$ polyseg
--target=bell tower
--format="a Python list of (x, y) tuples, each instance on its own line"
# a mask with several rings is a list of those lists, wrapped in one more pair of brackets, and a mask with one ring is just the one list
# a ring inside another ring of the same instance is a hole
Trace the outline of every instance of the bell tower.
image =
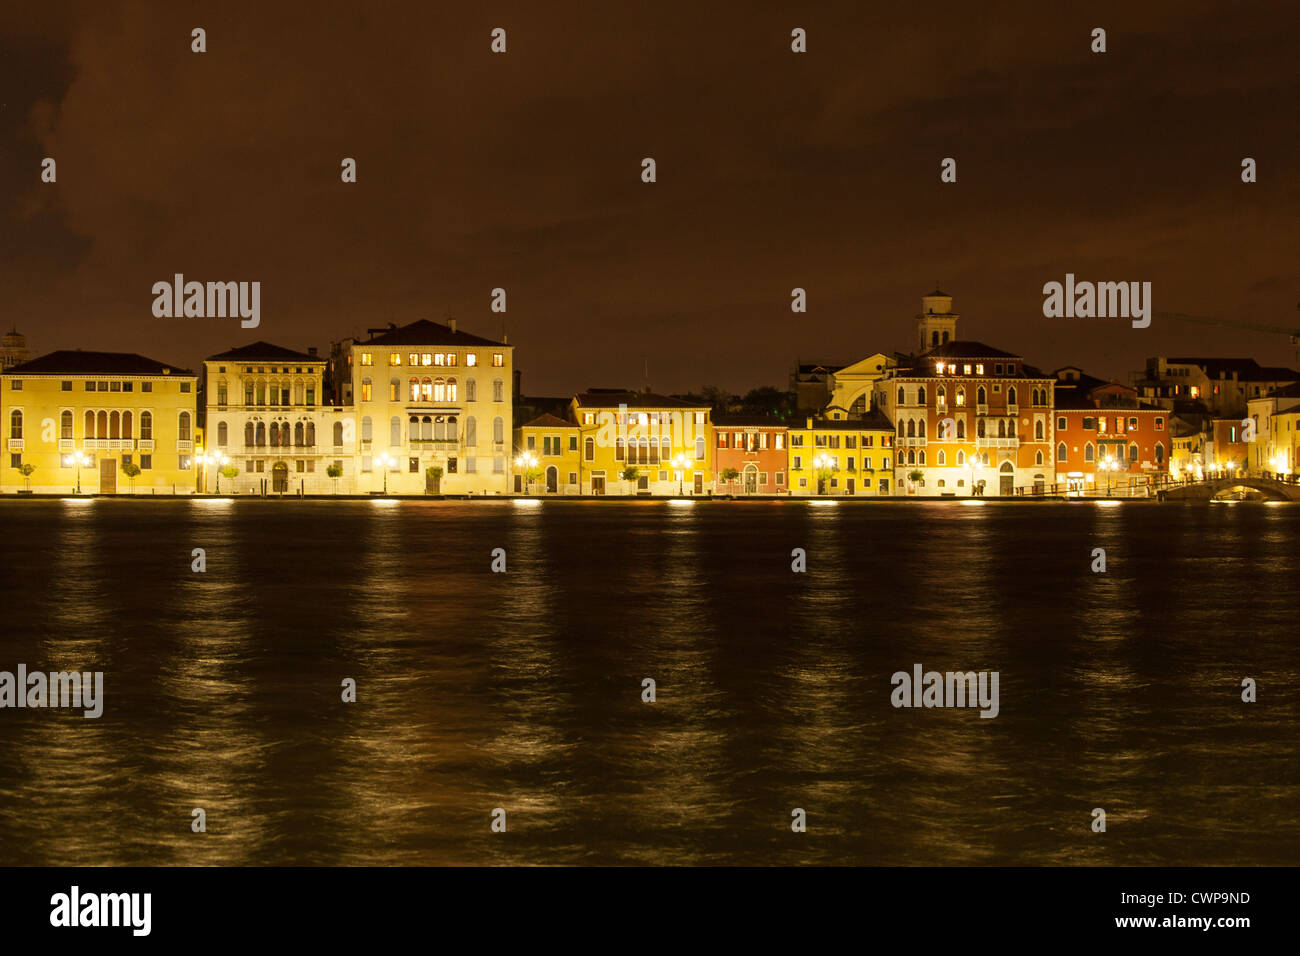
[(936, 286), (935, 290), (922, 298), (922, 312), (916, 316), (917, 332), (916, 344), (920, 353), (956, 339), (956, 324), (959, 316), (952, 311), (952, 296), (942, 291)]

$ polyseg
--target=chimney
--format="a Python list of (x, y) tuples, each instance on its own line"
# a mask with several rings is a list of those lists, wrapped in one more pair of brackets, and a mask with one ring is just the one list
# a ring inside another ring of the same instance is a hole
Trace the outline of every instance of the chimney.
[(812, 429), (813, 425), (813, 420), (811, 416), (806, 419), (806, 429)]
[(452, 317), (448, 317), (448, 326), (450, 330), (453, 334), (457, 332), (456, 318)]

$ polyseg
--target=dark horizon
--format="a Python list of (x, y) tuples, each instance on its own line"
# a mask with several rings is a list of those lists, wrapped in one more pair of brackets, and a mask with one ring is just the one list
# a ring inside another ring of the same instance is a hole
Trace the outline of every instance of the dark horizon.
[[(922, 24), (911, 9), (868, 11), (849, 3), (748, 5), (739, 13), (678, 4), (637, 12), (507, 4), (485, 13), (396, 5), (383, 14), (293, 4), (182, 9), (91, 3), (14, 10), (0, 32), (0, 220), (0, 263), (9, 306), (0, 321), (26, 334), (33, 357), (64, 347), (127, 351), (197, 369), (205, 356), (260, 339), (303, 350), (386, 324), (457, 317), (460, 329), (496, 339), (507, 329), (528, 394), (568, 394), (592, 386), (642, 386), (663, 392), (784, 385), (795, 360), (841, 364), (911, 346), (912, 317), (936, 282), (955, 297), (960, 336), (1015, 352), (1045, 371), (1069, 364), (1122, 382), (1151, 355), (1216, 355), (1296, 367), (1296, 350), (1283, 335), (1159, 320), (1143, 331), (1119, 320), (1042, 318), (1042, 285), (1070, 273), (1095, 281), (1152, 281), (1155, 309), (1298, 327), (1300, 267), (1295, 260), (1300, 137), (1289, 117), (1300, 94), (1293, 63), (1300, 23), (1254, 7), (1163, 3), (1139, 10), (1111, 1), (1073, 12), (1018, 5), (1015, 17), (944, 3)], [(243, 330), (236, 319), (154, 319), (150, 287), (178, 272), (200, 281), (261, 281), (262, 325)], [(807, 289), (809, 313), (791, 314), (790, 289)], [(958, 183), (939, 182), (940, 160), (957, 159)], [(58, 183), (40, 183), (42, 157), (57, 159)], [(1105, 27), (1109, 52), (1090, 53), (1090, 31)], [(790, 52), (792, 28), (808, 30), (808, 53)], [(358, 183), (340, 182), (342, 158), (358, 160)], [(489, 311), (493, 288), (507, 289), (509, 313)], [(507, 29), (507, 53), (489, 52), (492, 28)], [(642, 157), (656, 158), (658, 182), (641, 183)], [(1240, 161), (1257, 160), (1259, 182), (1241, 183)], [(190, 52), (190, 30), (207, 30), (207, 53)]]

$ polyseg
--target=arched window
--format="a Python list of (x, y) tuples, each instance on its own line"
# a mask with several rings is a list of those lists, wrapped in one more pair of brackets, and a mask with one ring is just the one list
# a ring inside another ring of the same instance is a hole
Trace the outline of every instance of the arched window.
[(957, 466), (962, 467), (965, 465), (965, 458), (964, 451), (960, 450), (957, 453), (957, 458), (956, 460)]
[(906, 404), (905, 399), (905, 393), (904, 388), (900, 386), (897, 391), (897, 404), (901, 406)]
[(1157, 443), (1154, 450), (1156, 464), (1163, 464), (1165, 455), (1163, 446), (1161, 443)]
[(918, 388), (918, 394), (917, 403), (922, 406), (926, 404), (926, 389), (922, 386)]
[(434, 401), (439, 402), (446, 401), (446, 385), (445, 380), (441, 377), (436, 377), (433, 383), (433, 391)]
[(938, 466), (946, 466), (946, 453), (942, 449), (937, 452), (937, 462), (936, 462)]
[(949, 341), (949, 331), (943, 331), (941, 337), (942, 344), (947, 344)]
[(1037, 421), (1035, 425), (1035, 440), (1040, 441), (1044, 440), (1044, 425), (1042, 421)]
[(476, 420), (474, 416), (468, 416), (466, 422), (465, 445), (471, 449), (475, 448), (477, 443), (476, 428)]
[(900, 437), (905, 434), (904, 420), (900, 417), (898, 421), (897, 433)]
[(935, 347), (939, 346), (939, 332), (936, 330), (931, 332), (931, 345)]
[(907, 437), (916, 437), (916, 429), (915, 420), (909, 419), (907, 423)]
[(1043, 463), (1043, 454), (1041, 450), (1036, 452), (1036, 457), (1035, 464), (1041, 466)]
[(422, 417), (421, 422), (420, 436), (422, 440), (428, 441), (433, 439), (435, 436), (434, 430), (433, 417), (427, 415)]
[(270, 447), (280, 447), (280, 435), (278, 423), (272, 422), (270, 426)]
[(113, 410), (109, 417), (109, 437), (112, 439), (120, 439), (121, 435), (120, 430), (120, 414), (117, 410)]
[(504, 426), (502, 417), (498, 416), (493, 419), (493, 442), (499, 444), (504, 443)]
[(1007, 400), (1009, 405), (1015, 405), (1017, 402), (1017, 391), (1015, 387), (1008, 387), (1008, 396)]
[(915, 449), (908, 451), (908, 464), (915, 464), (916, 462)]
[(88, 410), (84, 413), (83, 436), (84, 439), (93, 439), (96, 437), (95, 426), (95, 412)]
[(936, 388), (936, 401), (938, 405), (944, 404), (946, 400), (946, 389), (941, 385)]
[(1006, 437), (1006, 426), (1007, 424), (1005, 420), (999, 419), (998, 422), (998, 437), (1001, 438)]
[(100, 439), (106, 439), (108, 436), (108, 417), (106, 411), (99, 411), (97, 415), (96, 428), (97, 437)]
[(986, 431), (986, 426), (985, 419), (979, 418), (977, 421), (977, 437), (981, 438), (985, 437)]
[(132, 430), (133, 420), (133, 413), (129, 410), (122, 412), (122, 437), (125, 439), (131, 439), (133, 436)]
[(926, 438), (926, 420), (923, 418), (918, 421), (918, 437), (922, 438)]
[(60, 424), (61, 431), (60, 434), (61, 439), (70, 440), (74, 438), (73, 429), (74, 422), (72, 412), (66, 410), (61, 413)]
[(390, 447), (397, 447), (401, 445), (401, 424), (399, 416), (392, 416), (390, 419), (390, 434), (389, 443)]
[(410, 442), (414, 442), (419, 441), (421, 437), (420, 432), (420, 421), (418, 416), (413, 415), (409, 417), (408, 428), (408, 438)]
[(966, 435), (965, 419), (957, 419), (957, 438), (961, 440), (965, 439)]
[(458, 401), (458, 388), (457, 379), (453, 378), (449, 378), (447, 381), (447, 401), (452, 402)]
[(333, 426), (333, 443), (335, 447), (343, 446), (344, 427), (342, 421), (336, 421)]
[(294, 423), (293, 432), (293, 445), (301, 447), (303, 444), (304, 435), (303, 430), (303, 425), (301, 421)]
[(466, 401), (471, 402), (477, 401), (476, 394), (476, 380), (472, 378), (468, 378), (466, 384)]
[(440, 415), (433, 418), (433, 438), (440, 441), (446, 439), (445, 418)]
[(493, 380), (493, 400), (496, 402), (500, 402), (504, 401), (504, 389), (503, 382), (500, 378)]
[(703, 436), (696, 437), (695, 446), (695, 459), (698, 461), (704, 461), (706, 456), (706, 442)]
[(361, 441), (366, 442), (372, 441), (372, 420), (370, 416), (363, 416), (361, 424)]
[(977, 405), (986, 405), (986, 391), (984, 387), (980, 386), (977, 391)]
[(152, 413), (148, 411), (143, 411), (140, 417), (140, 440), (152, 440)]
[(315, 431), (314, 422), (308, 421), (305, 425), (305, 443), (307, 447), (315, 447)]
[(252, 447), (255, 445), (254, 428), (254, 424), (251, 420), (246, 422), (244, 432), (244, 443), (245, 447)]
[(956, 393), (956, 399), (955, 404), (960, 407), (964, 407), (965, 403), (965, 391), (963, 386), (959, 386)]
[(255, 445), (258, 447), (265, 447), (267, 443), (266, 428), (265, 422), (258, 420), (255, 424)]
[(1010, 419), (1007, 424), (1008, 426), (1007, 432), (1009, 437), (1016, 437), (1016, 419)]
[(661, 461), (666, 462), (670, 461), (671, 456), (670, 445), (670, 441), (668, 437), (661, 437)]
[(420, 384), (418, 379), (413, 377), (409, 379), (409, 386), (410, 402), (418, 402), (420, 398)]
[(1129, 447), (1129, 462), (1137, 462), (1139, 458), (1139, 449), (1137, 443), (1131, 443)]
[(584, 459), (587, 461), (594, 461), (594, 439), (588, 436), (584, 441)]
[(23, 439), (23, 414), (21, 410), (14, 409), (11, 413), (11, 439)]
[(228, 445), (228, 424), (224, 421), (218, 422), (217, 433), (217, 446), (224, 447)]
[(1084, 454), (1084, 458), (1085, 462), (1093, 462), (1095, 459), (1094, 446), (1090, 442), (1085, 445)]
[(926, 453), (924, 449), (921, 449), (918, 453), (918, 464), (924, 466), (926, 463)]
[(178, 421), (178, 441), (187, 441), (191, 440), (190, 427), (191, 429), (191, 421), (189, 411), (181, 411)]

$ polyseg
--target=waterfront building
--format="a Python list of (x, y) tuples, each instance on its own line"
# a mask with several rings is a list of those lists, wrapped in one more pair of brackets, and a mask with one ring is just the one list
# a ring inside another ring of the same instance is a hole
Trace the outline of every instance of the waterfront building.
[(483, 495), (509, 492), (512, 413), (513, 346), (458, 330), (454, 318), (446, 325), (422, 320), (403, 326), (371, 331), (367, 338), (349, 338), (333, 345), (329, 372), (339, 404), (355, 408), (357, 442), (357, 489), (360, 493), (385, 491), (402, 494), (441, 493)]
[(1260, 366), (1254, 359), (1195, 357), (1152, 357), (1147, 359), (1145, 371), (1133, 373), (1132, 382), (1142, 400), (1175, 411), (1187, 411), (1190, 404), (1200, 402), (1213, 417), (1243, 419), (1249, 400), (1263, 397), (1273, 390), (1300, 382), (1300, 373), (1288, 368)]
[(879, 352), (830, 373), (830, 398), (821, 412), (822, 417), (831, 417), (831, 411), (835, 412), (835, 417), (866, 417), (871, 410), (873, 397), (877, 385), (897, 364), (896, 359)]
[(896, 426), (895, 457), (895, 488), (919, 495), (969, 494), (974, 488), (984, 494), (1005, 495), (1046, 490), (1049, 475), (1054, 474), (1053, 393), (1056, 379), (1025, 363), (1022, 357), (978, 342), (956, 338), (957, 314), (951, 310), (952, 297), (937, 289), (923, 298), (914, 341), (931, 346), (919, 354), (901, 356), (876, 386), (876, 404)]
[(805, 417), (803, 424), (789, 428), (789, 482), (791, 494), (806, 496), (818, 495), (863, 497), (892, 495), (894, 486), (894, 426), (886, 415), (874, 409), (861, 418)]
[(800, 412), (818, 413), (831, 401), (834, 389), (833, 375), (846, 367), (840, 365), (797, 362), (790, 376), (790, 390), (794, 392), (796, 397), (796, 409)]
[(1290, 413), (1300, 408), (1300, 384), (1293, 384), (1270, 392), (1263, 397), (1249, 399), (1247, 407), (1247, 417), (1252, 423), (1254, 435), (1247, 449), (1249, 473), (1256, 476), (1289, 475), (1298, 470), (1294, 450), (1295, 436), (1286, 430), (1291, 421)]
[[(355, 417), (351, 410), (328, 404), (324, 381), (325, 362), (312, 347), (305, 353), (261, 341), (210, 356), (205, 361), (205, 448), (198, 453), (199, 489), (208, 492), (223, 491), (245, 494), (315, 494), (346, 493), (355, 490), (357, 442)], [(220, 473), (232, 469), (238, 473), (231, 477)]]
[[(0, 483), (3, 492), (73, 493), (79, 484), (83, 493), (188, 494), (195, 490), (194, 454), (197, 443), (197, 378), (192, 371), (135, 354), (62, 349), (0, 371), (0, 414), (6, 426), (8, 459)], [(22, 475), (23, 466), (32, 466), (31, 475)]]
[(1121, 493), (1143, 492), (1167, 480), (1173, 456), (1173, 434), (1169, 423), (1170, 413), (1160, 406), (1140, 401), (1135, 388), (1087, 375), (1077, 367), (1065, 367), (1054, 372), (1057, 382), (1054, 390), (1055, 484), (1058, 490), (1081, 495), (1098, 491)]
[(788, 425), (764, 416), (728, 415), (713, 418), (715, 483), (717, 493), (741, 495), (769, 495), (789, 493)]
[[(615, 389), (592, 389), (573, 397), (568, 417), (580, 426), (580, 459), (579, 486), (581, 494), (609, 494), (704, 495), (714, 489), (713, 432), (710, 406), (646, 392), (637, 392)], [(622, 477), (631, 469), (636, 469), (632, 480)]]
[(576, 495), (580, 493), (579, 474), (582, 466), (580, 450), (581, 429), (573, 422), (549, 413), (545, 413), (514, 429), (513, 491), (517, 493), (560, 495)]

